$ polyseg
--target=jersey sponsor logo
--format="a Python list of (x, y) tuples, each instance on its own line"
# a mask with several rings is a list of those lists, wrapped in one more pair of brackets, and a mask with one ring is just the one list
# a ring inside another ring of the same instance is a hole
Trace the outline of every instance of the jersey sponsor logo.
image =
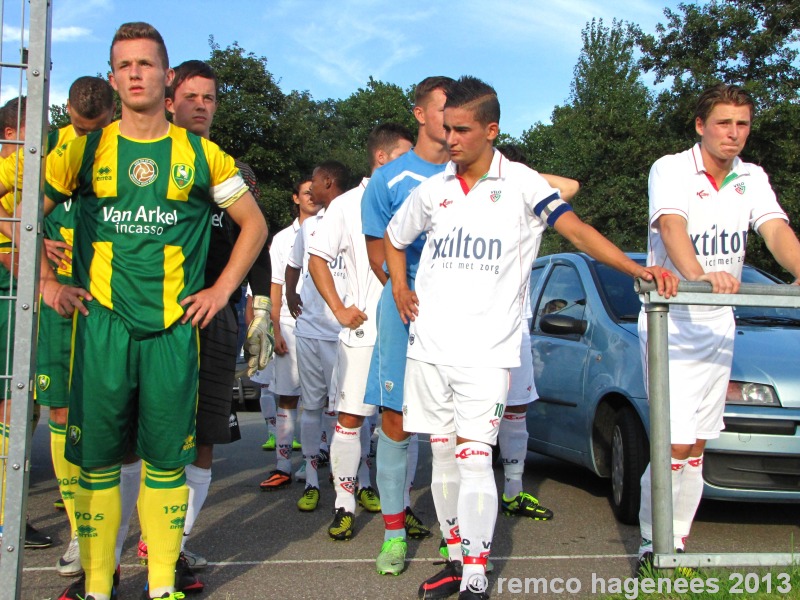
[(454, 202), (451, 200), (446, 199), (440, 203), (440, 207), (445, 208), (446, 208), (451, 204)]
[(447, 443), (451, 440), (450, 439), (449, 437), (432, 437), (428, 440), (431, 444), (438, 443)]
[(739, 195), (743, 195), (746, 191), (746, 187), (744, 182), (739, 182), (734, 185), (734, 189)]
[(194, 178), (194, 169), (186, 163), (178, 163), (172, 166), (171, 176), (173, 181), (178, 188), (179, 189), (184, 189), (190, 184), (191, 184)]
[(67, 434), (69, 442), (73, 445), (77, 445), (81, 438), (81, 430), (78, 426), (72, 425), (68, 429), (68, 434)]
[(141, 158), (134, 161), (129, 168), (129, 176), (132, 182), (138, 186), (144, 187), (154, 182), (158, 176), (158, 168), (156, 162), (149, 158)]
[(37, 377), (37, 382), (38, 386), (41, 391), (45, 391), (49, 388), (51, 381), (50, 376), (42, 374)]
[(182, 451), (187, 451), (195, 447), (195, 440), (194, 435), (189, 434), (184, 441), (182, 448)]
[(708, 197), (709, 195), (705, 190), (701, 190), (697, 192), (697, 196), (701, 199)]
[(211, 221), (211, 227), (222, 228), (223, 226), (223, 212), (212, 214)]
[(170, 529), (179, 529), (183, 530), (185, 525), (185, 517), (176, 517), (170, 521)]
[(171, 226), (178, 223), (178, 215), (177, 210), (164, 210), (159, 206), (150, 210), (141, 205), (136, 211), (130, 210), (121, 210), (111, 206), (103, 206), (103, 220), (114, 224), (117, 233), (153, 234), (159, 235), (163, 233), (165, 226)]
[(111, 175), (111, 168), (107, 166), (103, 166), (97, 170), (97, 174), (94, 181), (109, 181), (113, 179)]
[(490, 419), (490, 425), (494, 428), (498, 427), (499, 423), (499, 419), (497, 418), (494, 418)]
[[(473, 237), (469, 232), (464, 232), (463, 227), (458, 227), (443, 237), (432, 239), (433, 247), (432, 261), (442, 261), (431, 265), (441, 264), (441, 268), (492, 272), (498, 275), (500, 268), (498, 264), (489, 264), (489, 261), (499, 261), (502, 255), (502, 241), (496, 237), (487, 239), (480, 236)], [(451, 258), (464, 259), (459, 261), (445, 260)]]
[(495, 190), (490, 193), (490, 198), (491, 202), (495, 203), (500, 200), (501, 196), (501, 190)]
[(690, 238), (694, 247), (696, 256), (705, 258), (700, 263), (710, 267), (729, 265), (743, 262), (747, 241), (748, 231), (744, 230), (731, 233), (724, 229), (718, 230), (716, 224), (701, 234), (690, 234)]

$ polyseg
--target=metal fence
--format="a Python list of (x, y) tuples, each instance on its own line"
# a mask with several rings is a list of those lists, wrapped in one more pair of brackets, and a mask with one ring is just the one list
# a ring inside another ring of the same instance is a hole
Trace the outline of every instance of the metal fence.
[[(26, 132), (2, 143), (11, 145), (25, 156), (21, 195), (21, 205), (11, 201), (13, 223), (19, 227), (11, 241), (11, 247), (20, 249), (0, 283), (0, 318), (8, 324), (0, 330), (0, 334), (13, 349), (13, 355), (0, 356), (0, 373), (6, 398), (0, 412), (7, 443), (0, 443), (0, 468), (3, 474), (0, 492), (5, 497), (3, 532), (0, 554), (0, 599), (20, 598), (24, 542), (33, 408), (33, 383), (39, 264), (42, 236), (41, 205), (47, 121), (49, 109), (50, 42), (52, 5), (46, 0), (22, 0), (8, 4), (0, 0), (0, 87), (3, 105), (14, 96), (27, 95), (27, 110), (24, 119), (20, 110), (17, 114), (17, 130)], [(20, 170), (19, 157), (12, 156), (16, 169)]]
[(710, 282), (680, 282), (676, 297), (666, 299), (658, 295), (653, 283), (636, 280), (637, 291), (643, 293), (647, 320), (648, 339), (647, 344), (648, 392), (650, 403), (650, 432), (654, 567), (659, 568), (694, 567), (785, 566), (796, 564), (798, 557), (791, 553), (679, 553), (675, 553), (673, 543), (672, 484), (671, 477), (671, 454), (667, 317), (670, 305), (762, 306), (773, 307), (800, 308), (800, 286), (741, 284), (738, 294), (712, 294)]

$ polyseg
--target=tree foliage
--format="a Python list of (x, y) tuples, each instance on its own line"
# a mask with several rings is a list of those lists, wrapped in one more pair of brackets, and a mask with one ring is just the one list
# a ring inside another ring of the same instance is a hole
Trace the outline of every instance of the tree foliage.
[[(764, 167), (793, 223), (800, 221), (800, 66), (800, 4), (795, 0), (709, 0), (700, 4), (680, 4), (676, 10), (664, 9), (665, 21), (648, 34), (634, 24), (614, 20), (609, 27), (600, 20), (589, 21), (581, 32), (582, 45), (567, 103), (553, 108), (551, 123), (536, 123), (522, 135), (521, 143), (534, 169), (575, 178), (581, 182), (581, 191), (574, 201), (575, 212), (626, 250), (642, 250), (646, 245), (647, 179), (650, 166), (661, 155), (683, 151), (696, 141), (693, 118), (694, 103), (701, 90), (718, 81), (743, 84), (757, 98), (758, 112), (743, 157)], [(236, 43), (222, 49), (211, 36), (209, 62), (216, 71), (220, 84), (219, 103), (211, 135), (228, 153), (249, 163), (259, 177), (262, 203), (274, 232), (287, 225), (292, 218), (291, 185), (323, 160), (336, 159), (348, 166), (355, 180), (368, 172), (364, 144), (372, 127), (391, 120), (417, 130), (411, 109), (413, 90), (371, 78), (345, 99), (314, 99), (307, 91), (281, 90), (278, 79), (269, 72), (267, 59), (246, 51)], [(758, 236), (749, 236), (748, 260), (775, 270)], [(543, 253), (567, 249), (568, 245), (560, 236), (548, 234), (542, 245)], [(52, 106), (51, 121), (59, 125), (66, 122), (65, 106)], [(517, 141), (505, 135), (497, 143)], [(644, 84), (646, 74), (656, 86)]]
[[(659, 154), (660, 149), (651, 117), (652, 97), (640, 79), (640, 70), (634, 57), (635, 44), (634, 31), (630, 25), (615, 20), (609, 28), (600, 20), (592, 20), (582, 31), (583, 47), (579, 57), (568, 106), (556, 107), (552, 115), (552, 125), (538, 124), (523, 134), (523, 142), (536, 170), (572, 177), (581, 183), (582, 189), (573, 204), (578, 216), (601, 231), (621, 247), (630, 250), (642, 250), (646, 241), (647, 203), (647, 168)], [(549, 252), (570, 249), (569, 243), (557, 236), (550, 236), (544, 246)]]

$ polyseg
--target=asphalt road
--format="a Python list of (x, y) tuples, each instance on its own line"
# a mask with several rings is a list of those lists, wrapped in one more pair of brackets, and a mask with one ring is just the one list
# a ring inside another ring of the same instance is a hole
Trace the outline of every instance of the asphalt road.
[[(274, 454), (260, 450), (267, 428), (259, 413), (241, 413), (242, 441), (217, 448), (209, 497), (187, 546), (210, 560), (210, 566), (199, 574), (207, 586), (199, 598), (237, 600), (264, 598), (297, 599), (416, 598), (419, 583), (438, 571), (438, 537), (409, 542), (409, 567), (400, 577), (378, 576), (373, 565), (382, 541), (383, 532), (381, 514), (357, 513), (356, 536), (349, 542), (332, 542), (325, 532), (332, 518), (333, 488), (323, 483), (321, 505), (314, 513), (300, 513), (294, 505), (302, 490), (300, 483), (276, 493), (262, 493), (257, 485), (274, 465)], [(524, 594), (525, 578), (545, 578), (538, 589), (540, 598), (602, 597), (603, 585), (633, 575), (639, 529), (616, 523), (607, 500), (607, 483), (576, 467), (529, 453), (524, 486), (556, 513), (550, 523), (498, 516), (493, 550), (494, 574), (489, 578), (493, 597), (532, 597), (532, 587)], [(798, 531), (797, 506), (709, 502), (702, 504), (687, 551), (703, 552), (789, 552)], [(50, 462), (46, 412), (35, 434), (28, 509), (35, 526), (58, 541), (52, 548), (24, 553), (23, 598), (29, 600), (56, 598), (71, 581), (58, 576), (54, 566), (70, 539), (67, 518), (51, 506), (58, 494)], [(139, 531), (135, 516), (122, 559), (121, 599), (139, 599), (146, 579), (145, 569), (138, 564), (135, 549)], [(417, 487), (412, 495), (415, 513), (433, 527), (436, 515), (428, 488), (430, 481), (430, 448), (425, 440), (421, 444)], [(502, 483), (502, 468), (495, 469), (498, 483)], [(517, 583), (512, 579), (518, 577), (521, 593), (514, 594)]]

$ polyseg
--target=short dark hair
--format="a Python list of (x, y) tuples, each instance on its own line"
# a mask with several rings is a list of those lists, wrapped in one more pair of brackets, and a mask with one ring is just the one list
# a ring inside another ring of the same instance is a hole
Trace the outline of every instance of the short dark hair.
[(320, 171), (332, 179), (340, 190), (345, 190), (348, 188), (349, 172), (346, 166), (340, 162), (333, 160), (326, 160), (316, 166), (315, 169)]
[(215, 94), (218, 94), (218, 87), (217, 78), (215, 72), (206, 62), (199, 60), (188, 60), (174, 68), (174, 77), (171, 85), (166, 88), (166, 97), (174, 100), (174, 94), (178, 87), (186, 80), (196, 77), (212, 80), (214, 84)]
[(19, 96), (10, 100), (3, 106), (2, 113), (2, 124), (3, 128), (11, 128), (17, 131), (19, 123), (20, 127), (25, 124), (27, 99), (26, 96)]
[(704, 123), (715, 106), (719, 104), (729, 104), (737, 106), (747, 106), (750, 110), (751, 119), (753, 118), (755, 110), (755, 103), (751, 95), (744, 89), (737, 85), (730, 85), (722, 83), (718, 83), (704, 91), (698, 99), (695, 110), (695, 118), (699, 118)]
[(152, 25), (144, 22), (129, 22), (122, 25), (118, 28), (112, 40), (109, 57), (112, 73), (114, 69), (113, 60), (113, 48), (116, 43), (122, 41), (146, 39), (154, 41), (158, 46), (158, 53), (165, 70), (169, 68), (169, 61), (166, 46), (162, 36)]
[(311, 181), (311, 175), (303, 176), (294, 182), (292, 189), (293, 195), (299, 195), (300, 191), (300, 188), (303, 184)]
[(444, 89), (447, 96), (444, 108), (463, 108), (472, 111), (476, 121), (484, 125), (491, 123), (499, 123), (500, 117), (500, 105), (494, 88), (476, 77), (468, 76), (463, 76)]
[(522, 147), (517, 144), (512, 143), (507, 143), (496, 145), (496, 149), (502, 153), (507, 159), (513, 162), (519, 162), (527, 165), (527, 157)]
[(375, 164), (375, 155), (379, 149), (389, 154), (391, 153), (401, 140), (406, 140), (413, 144), (414, 140), (413, 135), (407, 127), (397, 123), (385, 123), (375, 127), (370, 133), (367, 140), (367, 153), (369, 162), (371, 169)]
[(95, 119), (114, 110), (114, 93), (109, 83), (104, 79), (92, 76), (82, 76), (75, 80), (69, 90), (68, 100), (70, 108), (86, 119)]
[(438, 89), (444, 91), (446, 87), (454, 82), (452, 78), (444, 76), (432, 76), (424, 79), (416, 85), (414, 93), (414, 106), (420, 106), (426, 103), (432, 93)]

